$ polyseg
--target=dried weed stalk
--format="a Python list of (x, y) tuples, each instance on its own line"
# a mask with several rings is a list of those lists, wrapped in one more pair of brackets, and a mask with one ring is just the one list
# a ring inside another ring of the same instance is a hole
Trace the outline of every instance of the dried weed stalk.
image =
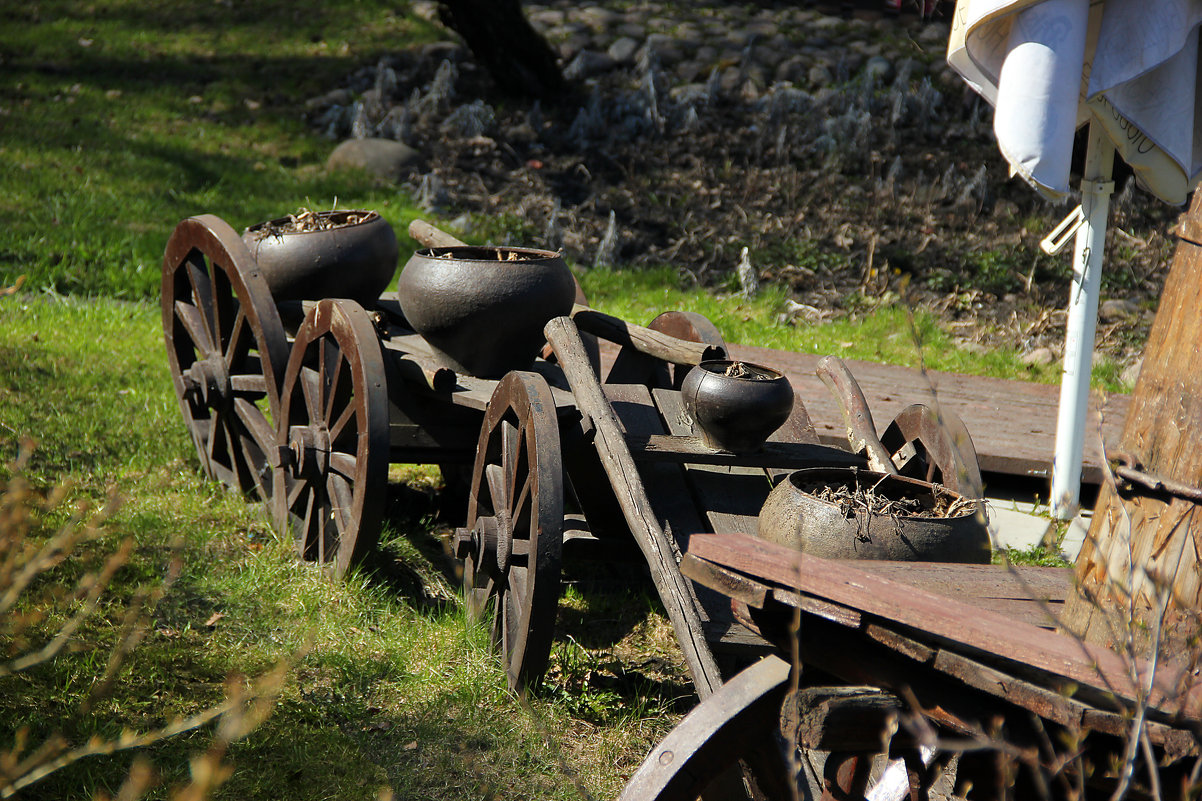
[[(96, 616), (118, 570), (129, 562), (134, 540), (126, 538), (93, 569), (85, 571), (70, 587), (58, 583), (54, 570), (69, 560), (80, 558), (82, 548), (107, 536), (106, 523), (119, 504), (114, 493), (99, 510), (81, 503), (62, 525), (46, 534), (47, 522), (63, 511), (71, 490), (62, 484), (45, 493), (36, 489), (22, 474), (32, 448), (27, 445), (8, 472), (12, 477), (0, 484), (0, 687), (16, 675), (52, 660), (69, 658), (83, 626)], [(286, 664), (252, 682), (232, 677), (227, 684), (227, 701), (147, 732), (126, 731), (112, 741), (97, 737), (76, 745), (57, 733), (40, 742), (30, 742), (28, 727), (18, 730), (9, 746), (0, 746), (0, 798), (8, 798), (79, 760), (146, 746), (217, 721), (209, 748), (191, 761), (191, 780), (171, 794), (178, 801), (196, 801), (205, 798), (231, 774), (224, 760), (229, 744), (249, 733), (269, 715), (285, 680)], [(139, 645), (149, 628), (150, 616), (180, 572), (179, 556), (173, 559), (164, 580), (152, 588), (137, 591), (125, 611), (116, 640), (89, 693), (74, 714), (87, 715), (110, 693), (126, 658)], [(140, 799), (156, 780), (147, 759), (137, 758), (117, 795), (118, 799)]]

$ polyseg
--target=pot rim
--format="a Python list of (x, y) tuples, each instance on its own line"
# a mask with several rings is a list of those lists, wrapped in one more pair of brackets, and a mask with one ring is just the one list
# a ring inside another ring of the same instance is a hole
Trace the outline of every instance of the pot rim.
[(352, 229), (383, 219), (376, 210), (366, 209), (335, 209), (313, 212), (318, 218), (329, 218), (335, 216), (363, 215), (363, 219), (353, 223), (344, 223), (332, 228), (302, 231), (293, 230), (285, 231), (273, 231), (269, 229), (273, 226), (282, 226), (292, 221), (292, 215), (275, 218), (257, 223), (245, 229), (243, 235), (257, 235), (257, 239), (261, 240), (270, 237), (298, 236), (316, 234), (327, 234), (346, 229)]
[[(714, 359), (701, 362), (695, 366), (710, 374), (720, 378), (755, 383), (772, 383), (787, 379), (784, 373), (778, 369), (740, 359)], [(743, 376), (732, 376), (724, 374), (725, 369), (736, 363), (766, 375), (759, 378), (751, 378)]]
[[(539, 263), (554, 261), (563, 261), (561, 252), (535, 248), (512, 246), (491, 246), (457, 245), (451, 246), (422, 248), (414, 252), (414, 256), (439, 262), (454, 262), (498, 266)], [(495, 257), (500, 253), (516, 253), (520, 258), (510, 260)]]
[[(923, 518), (918, 519), (937, 521), (944, 520), (949, 521), (958, 520), (975, 514), (983, 507), (983, 501), (968, 498), (941, 484), (937, 484), (908, 476), (892, 474), (855, 467), (811, 467), (791, 471), (780, 483), (788, 482), (793, 489), (809, 498), (812, 502), (835, 508), (835, 504), (817, 497), (798, 485), (799, 481), (824, 475), (836, 475), (835, 481), (825, 482), (832, 486), (838, 480), (837, 476), (844, 476), (849, 479), (841, 484), (846, 487), (851, 486), (853, 482), (859, 484), (871, 482), (874, 487), (880, 484), (898, 484), (937, 497), (944, 495), (966, 502), (964, 508), (957, 514), (950, 516)], [(910, 514), (903, 517), (915, 517)]]

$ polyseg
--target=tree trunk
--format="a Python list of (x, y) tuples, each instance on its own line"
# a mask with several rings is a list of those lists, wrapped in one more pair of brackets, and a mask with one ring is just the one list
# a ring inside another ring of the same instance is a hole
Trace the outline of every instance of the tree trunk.
[(529, 24), (522, 11), (519, 0), (441, 0), (440, 14), (444, 22), (460, 34), (482, 66), (486, 69), (503, 92), (513, 95), (552, 99), (565, 93), (566, 85), (555, 54), (543, 37)]
[[(1093, 642), (1134, 649), (1136, 654), (1149, 655), (1159, 632), (1161, 645), (1174, 649), (1199, 630), (1195, 612), (1202, 607), (1202, 517), (1196, 504), (1164, 492), (1153, 493), (1125, 483), (1120, 477), (1117, 484), (1108, 480), (1099, 495), (1088, 537), (1076, 562), (1077, 592), (1067, 602), (1062, 622), (1065, 628)], [(1145, 350), (1144, 359), (1117, 450), (1133, 457), (1146, 473), (1194, 486), (1202, 484), (1202, 219), (1202, 196), (1199, 192), (1177, 230), (1179, 241)]]

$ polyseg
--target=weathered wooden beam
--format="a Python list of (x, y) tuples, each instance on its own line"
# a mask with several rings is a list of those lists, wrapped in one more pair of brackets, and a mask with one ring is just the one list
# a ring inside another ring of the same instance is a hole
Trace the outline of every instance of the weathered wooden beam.
[(572, 318), (579, 330), (670, 363), (680, 365), (696, 365), (703, 361), (725, 358), (726, 354), (723, 348), (707, 344), (682, 340), (589, 308), (576, 303), (572, 311)]
[(645, 557), (654, 583), (670, 619), (699, 695), (704, 699), (715, 692), (722, 684), (722, 678), (705, 638), (692, 589), (680, 571), (672, 545), (661, 527), (642, 485), (636, 465), (629, 451), (620, 426), (589, 363), (587, 354), (574, 322), (565, 316), (550, 321), (543, 331), (570, 384), (578, 410), (592, 422), (595, 433), (594, 445), (620, 505), (627, 523)]

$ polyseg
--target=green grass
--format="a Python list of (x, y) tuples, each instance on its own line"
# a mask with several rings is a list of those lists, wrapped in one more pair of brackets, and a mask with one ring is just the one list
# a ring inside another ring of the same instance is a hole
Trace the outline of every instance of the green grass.
[[(98, 614), (78, 636), (77, 649), (17, 677), (0, 679), (0, 748), (23, 726), (34, 742), (56, 731), (78, 744), (93, 735), (116, 737), (124, 727), (143, 731), (221, 700), (229, 674), (258, 675), (280, 660), (297, 659), (271, 718), (229, 753), (236, 769), (219, 798), (373, 799), (386, 786), (400, 798), (579, 797), (578, 782), (598, 797), (614, 795), (643, 754), (672, 724), (654, 704), (608, 694), (602, 725), (580, 723), (579, 702), (551, 689), (525, 702), (510, 695), (483, 633), (468, 625), (456, 603), (429, 604), (388, 570), (332, 582), (297, 561), (264, 520), (262, 509), (201, 478), (168, 381), (156, 307), (144, 302), (12, 297), (0, 301), (0, 361), (0, 462), (11, 465), (26, 434), (37, 433), (39, 442), (25, 474), (39, 487), (65, 479), (71, 487), (65, 509), (39, 517), (45, 538), (77, 502), (98, 502), (113, 484), (123, 500), (98, 540), (42, 578), (44, 587), (68, 586), (126, 537), (136, 546)], [(125, 603), (143, 586), (156, 586), (178, 553), (183, 572), (154, 612), (146, 639), (128, 658), (111, 695), (89, 715), (75, 714), (112, 648)], [(88, 799), (97, 791), (115, 794), (133, 756), (120, 754), (81, 761), (27, 790), (22, 798)], [(429, 556), (430, 520), (422, 514), (393, 516), (382, 549), (407, 572), (449, 587), (445, 561)], [(182, 735), (146, 750), (163, 779), (153, 798), (186, 779), (188, 757), (206, 746), (208, 732)], [(430, 480), (429, 470), (408, 470), (403, 475), (417, 485)], [(62, 619), (60, 610), (40, 627), (44, 633)], [(0, 630), (0, 654), (15, 646)]]
[(305, 206), (374, 207), (396, 224), (414, 214), (395, 190), (360, 175), (328, 175), (320, 168), (333, 145), (308, 133), (302, 117), (304, 100), (330, 90), (358, 65), (374, 62), (403, 43), (434, 36), (426, 23), (404, 14), (404, 5), (370, 1), (327, 4), (133, 2), (109, 0), (85, 4), (63, 0), (33, 4), (7, 4), (0, 12), (0, 202), (0, 286), (26, 275), (31, 288), (54, 287), (58, 292), (133, 297), (157, 295), (163, 246), (173, 226), (182, 218), (204, 212), (218, 214), (238, 229)]
[[(783, 289), (771, 285), (750, 301), (739, 294), (716, 294), (687, 287), (676, 270), (664, 268), (657, 270), (590, 270), (580, 273), (581, 284), (593, 307), (644, 325), (662, 311), (674, 309), (698, 312), (712, 320), (728, 341), (794, 351), (800, 351), (937, 370), (1050, 383), (1059, 380), (1059, 365), (1024, 365), (1017, 350), (997, 349), (982, 353), (959, 348), (931, 314), (912, 308), (894, 294), (878, 306), (853, 310), (832, 321), (818, 324), (784, 323), (778, 319), (788, 299)], [(1122, 391), (1117, 368), (1104, 362), (1095, 372), (1095, 385), (1108, 391)]]

